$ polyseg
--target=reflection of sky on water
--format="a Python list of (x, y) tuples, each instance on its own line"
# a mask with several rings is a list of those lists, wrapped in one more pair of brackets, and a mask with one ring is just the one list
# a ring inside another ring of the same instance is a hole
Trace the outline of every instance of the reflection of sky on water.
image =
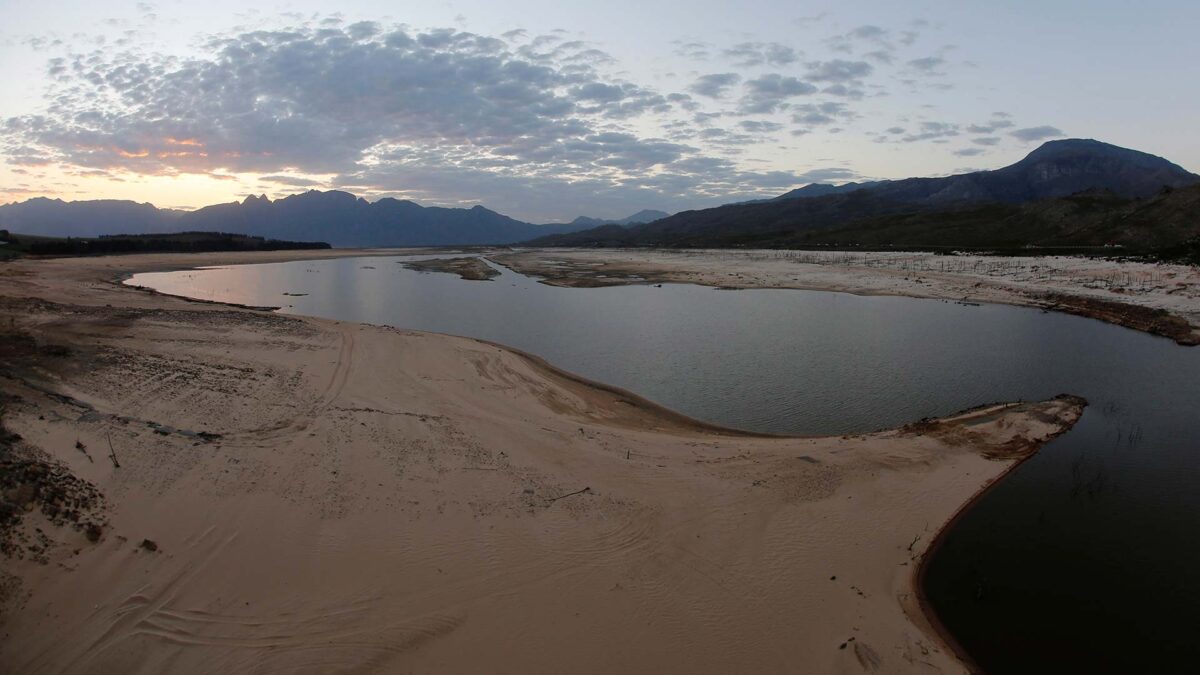
[(965, 306), (939, 301), (785, 290), (730, 291), (683, 285), (572, 289), (551, 287), (506, 270), (492, 282), (464, 281), (453, 275), (406, 270), (392, 258), (352, 258), (140, 275), (132, 281), (167, 292), (255, 305), (285, 305), (288, 312), (485, 338), (536, 353), (563, 368), (634, 391), (690, 415), (721, 424), (778, 433), (827, 434), (872, 430), (993, 401), (1046, 398), (1062, 392), (1083, 395), (1091, 402), (1080, 424), (1008, 477), (957, 524), (932, 566), (927, 588), (941, 616), (991, 672), (1029, 672), (1030, 654), (1040, 654), (1044, 670), (1062, 672), (1065, 663), (1112, 671), (1131, 650), (1121, 644), (1153, 644), (1160, 664), (1195, 651), (1190, 630), (1195, 622), (1170, 620), (1200, 605), (1200, 414), (1200, 348), (1181, 348), (1167, 340), (1078, 317), (1000, 305)]

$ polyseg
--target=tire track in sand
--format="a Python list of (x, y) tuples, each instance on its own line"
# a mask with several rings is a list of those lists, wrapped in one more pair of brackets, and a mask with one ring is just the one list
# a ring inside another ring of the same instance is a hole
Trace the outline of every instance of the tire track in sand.
[(347, 384), (353, 364), (355, 344), (353, 329), (338, 325), (340, 343), (339, 350), (333, 373), (328, 383), (317, 398), (317, 402), (306, 412), (284, 420), (272, 426), (253, 430), (238, 434), (256, 442), (275, 440), (305, 431), (314, 419), (328, 410), (339, 397)]

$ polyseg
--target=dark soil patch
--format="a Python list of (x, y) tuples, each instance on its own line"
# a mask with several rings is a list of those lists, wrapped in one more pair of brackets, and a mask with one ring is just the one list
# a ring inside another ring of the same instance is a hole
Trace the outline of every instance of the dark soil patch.
[(8, 430), (2, 422), (8, 399), (0, 402), (0, 552), (8, 557), (31, 558), (44, 561), (47, 552), (54, 542), (39, 527), (30, 532), (22, 525), (26, 515), (39, 509), (48, 522), (61, 527), (68, 526), (86, 533), (91, 541), (99, 541), (106, 521), (102, 514), (104, 499), (99, 490), (89, 482), (74, 476), (64, 464), (50, 461), (42, 452), (23, 442), (20, 436)]

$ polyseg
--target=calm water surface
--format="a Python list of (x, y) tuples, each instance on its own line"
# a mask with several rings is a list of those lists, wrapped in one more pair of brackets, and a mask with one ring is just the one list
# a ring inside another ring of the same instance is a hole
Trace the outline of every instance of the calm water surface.
[(486, 338), (538, 354), (562, 368), (628, 389), (696, 418), (743, 429), (790, 434), (836, 434), (890, 427), (988, 402), (1046, 398), (1063, 392), (1085, 396), (1091, 403), (1080, 423), (1002, 481), (949, 532), (929, 568), (926, 590), (942, 621), (988, 673), (1181, 672), (1200, 662), (1200, 348), (1179, 347), (1168, 340), (1078, 317), (1005, 306), (966, 306), (940, 301), (789, 290), (726, 291), (690, 285), (630, 286), (595, 289), (554, 288), (507, 270), (491, 282), (465, 281), (451, 275), (406, 270), (393, 258), (344, 258), (137, 275), (131, 282), (174, 294), (255, 305), (284, 306), (284, 312)]

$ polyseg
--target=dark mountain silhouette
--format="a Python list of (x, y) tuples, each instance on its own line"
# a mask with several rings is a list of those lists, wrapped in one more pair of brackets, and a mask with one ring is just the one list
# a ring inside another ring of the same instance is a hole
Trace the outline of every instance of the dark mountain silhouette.
[(27, 235), (89, 237), (113, 234), (133, 234), (196, 231), (221, 231), (290, 241), (321, 241), (344, 247), (506, 244), (549, 234), (575, 231), (587, 225), (537, 225), (521, 222), (477, 205), (470, 209), (423, 207), (410, 201), (387, 198), (372, 203), (348, 193), (311, 191), (277, 200), (251, 196), (242, 201), (205, 207), (191, 212), (160, 210), (149, 204), (110, 200), (68, 202), (40, 198), (0, 207), (0, 228)]
[(1052, 197), (1062, 197), (1091, 189), (1106, 189), (1121, 197), (1146, 197), (1156, 194), (1163, 186), (1180, 187), (1200, 181), (1200, 177), (1163, 158), (1089, 139), (1068, 139), (1047, 142), (1015, 164), (996, 170), (976, 172), (940, 178), (916, 178), (882, 182), (868, 189), (883, 197), (898, 201), (936, 205), (967, 201), (1018, 203)]
[(670, 214), (661, 211), (645, 209), (625, 218), (619, 219), (603, 219), (580, 216), (571, 221), (568, 225), (584, 228), (597, 227), (603, 225), (618, 225), (625, 226), (649, 223), (669, 216)]
[[(1025, 210), (1017, 206), (1045, 200), (1059, 200), (1084, 191), (1100, 192), (1110, 203), (1092, 196), (1090, 203), (1100, 208), (1117, 208), (1120, 202), (1150, 197), (1166, 188), (1177, 188), (1200, 183), (1200, 177), (1162, 158), (1090, 140), (1065, 140), (1046, 143), (1015, 164), (1001, 169), (939, 178), (914, 178), (865, 184), (849, 190), (818, 184), (796, 190), (770, 201), (727, 205), (710, 209), (682, 212), (649, 224), (624, 229), (607, 226), (534, 240), (532, 244), (556, 246), (657, 246), (680, 247), (731, 246), (792, 246), (833, 244), (833, 231), (841, 243), (902, 246), (976, 245), (1023, 244), (1041, 241), (1036, 232), (1021, 230), (1020, 236), (1013, 234), (1016, 223), (1039, 223), (1057, 213), (1063, 220), (1078, 219), (1082, 214), (1068, 201)], [(1109, 242), (1099, 230), (1073, 237), (1080, 244), (1101, 245)], [(858, 229), (879, 227), (890, 222), (889, 235), (859, 236)], [(957, 236), (951, 224), (971, 221), (971, 236)], [(1099, 226), (1089, 219), (1087, 227)]]
[(631, 225), (642, 224), (651, 222), (670, 216), (665, 212), (656, 210), (644, 209), (628, 217), (615, 221), (616, 224), (623, 225)]
[(1162, 251), (1189, 242), (1200, 242), (1200, 183), (1181, 188), (1162, 188), (1157, 195), (1147, 198), (1125, 198), (1106, 190), (1088, 190), (1065, 197), (1048, 198), (1020, 204), (988, 203), (953, 209), (892, 214), (858, 221), (847, 227), (793, 233), (767, 242), (773, 246), (859, 246), (877, 248), (899, 246), (922, 248), (986, 248), (1119, 246), (1138, 252)]
[(336, 246), (415, 246), (505, 244), (542, 234), (568, 232), (579, 227), (534, 225), (510, 218), (480, 206), (464, 209), (421, 206), (411, 201), (386, 198), (371, 203), (346, 192), (332, 191), (326, 192), (311, 191), (274, 201), (261, 197), (250, 197), (243, 201), (206, 207), (184, 215), (181, 219), (188, 229), (208, 230), (219, 229), (272, 238), (327, 241)]
[(754, 204), (765, 201), (775, 201), (824, 196), (830, 194), (839, 194), (880, 185), (888, 181), (876, 181), (874, 182), (851, 182), (840, 185), (813, 183), (803, 187), (792, 190), (769, 200), (755, 200)]
[(176, 231), (175, 223), (183, 212), (157, 208), (151, 204), (120, 200), (95, 200), (66, 202), (60, 199), (50, 199), (38, 197), (22, 202), (0, 206), (0, 228), (24, 234), (63, 237), (89, 237), (104, 234), (139, 234)]

